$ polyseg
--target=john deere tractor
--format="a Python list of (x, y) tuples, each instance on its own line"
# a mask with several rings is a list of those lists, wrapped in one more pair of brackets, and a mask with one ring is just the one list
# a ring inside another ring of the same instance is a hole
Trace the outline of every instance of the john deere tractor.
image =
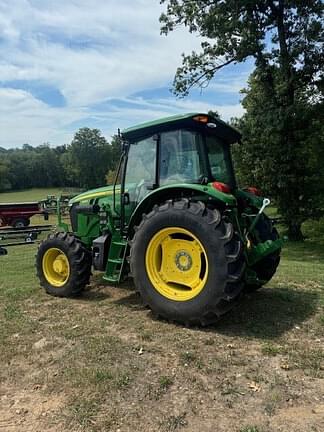
[(120, 134), (122, 153), (114, 185), (82, 193), (70, 200), (70, 226), (60, 222), (60, 230), (41, 243), (37, 256), (37, 271), (41, 286), (51, 295), (66, 297), (79, 294), (89, 282), (92, 269), (104, 272), (103, 278), (111, 284), (118, 284), (130, 275), (136, 288), (145, 304), (158, 316), (188, 325), (207, 325), (214, 322), (237, 303), (244, 291), (256, 290), (271, 279), (279, 263), (282, 242), (270, 220), (263, 212), (269, 200), (262, 198), (256, 188), (239, 189), (236, 184), (230, 151), (231, 145), (240, 141), (240, 134), (224, 122), (205, 114), (192, 113), (160, 119), (127, 129)]

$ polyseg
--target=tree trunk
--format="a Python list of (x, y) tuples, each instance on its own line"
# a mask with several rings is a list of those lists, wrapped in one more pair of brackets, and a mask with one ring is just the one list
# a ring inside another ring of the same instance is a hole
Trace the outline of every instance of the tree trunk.
[(288, 224), (288, 236), (289, 240), (294, 241), (303, 241), (304, 239), (301, 228), (301, 223), (300, 223), (292, 221)]

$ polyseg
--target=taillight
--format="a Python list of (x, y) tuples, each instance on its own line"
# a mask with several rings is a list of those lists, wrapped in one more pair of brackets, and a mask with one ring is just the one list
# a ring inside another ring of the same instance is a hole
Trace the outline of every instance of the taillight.
[(262, 196), (262, 194), (260, 190), (255, 187), (250, 187), (246, 188), (246, 191), (257, 196)]
[(217, 190), (224, 193), (231, 193), (231, 189), (230, 189), (229, 185), (226, 184), (221, 182), (216, 182), (216, 181), (212, 183), (212, 186)]

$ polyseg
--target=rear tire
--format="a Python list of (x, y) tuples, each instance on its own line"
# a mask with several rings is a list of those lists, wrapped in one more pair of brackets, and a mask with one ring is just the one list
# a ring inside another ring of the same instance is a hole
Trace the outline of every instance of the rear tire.
[[(255, 264), (252, 269), (256, 274), (261, 283), (246, 285), (245, 290), (247, 292), (253, 292), (259, 289), (268, 282), (270, 281), (276, 272), (278, 265), (279, 267), (281, 248), (273, 253), (267, 256)], [(279, 236), (277, 229), (273, 227), (271, 220), (265, 215), (257, 222), (256, 229), (258, 232), (259, 241), (264, 242), (268, 240), (278, 240)]]
[[(148, 215), (144, 215), (143, 219), (137, 230), (131, 243), (130, 265), (136, 288), (139, 292), (145, 305), (149, 306), (155, 314), (169, 320), (182, 323), (186, 325), (208, 325), (215, 322), (222, 315), (234, 306), (242, 291), (243, 285), (242, 281), (245, 265), (242, 242), (236, 234), (231, 223), (224, 220), (218, 210), (210, 210), (201, 202), (196, 203), (183, 199), (174, 203), (170, 201), (160, 206), (156, 206)], [(153, 244), (158, 241), (161, 236), (161, 254), (158, 246), (154, 249)], [(165, 241), (171, 242), (166, 246), (162, 246)], [(168, 276), (172, 280), (166, 282)], [(191, 278), (193, 282), (190, 288)]]
[(85, 287), (89, 282), (91, 271), (91, 252), (83, 246), (81, 242), (71, 234), (58, 232), (60, 233), (50, 234), (47, 239), (40, 244), (36, 258), (36, 263), (37, 275), (40, 281), (40, 284), (48, 294), (61, 297), (70, 297), (78, 295)]

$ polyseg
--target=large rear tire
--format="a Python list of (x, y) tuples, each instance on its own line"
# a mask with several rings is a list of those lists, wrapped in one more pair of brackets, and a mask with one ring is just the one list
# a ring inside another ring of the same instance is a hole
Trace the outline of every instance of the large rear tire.
[[(253, 292), (259, 289), (268, 282), (270, 281), (276, 272), (278, 265), (279, 267), (281, 249), (279, 249), (271, 254), (267, 256), (255, 264), (252, 268), (256, 274), (260, 282), (255, 284), (250, 284), (246, 285), (245, 290), (247, 292)], [(276, 241), (279, 237), (277, 229), (273, 225), (270, 219), (266, 215), (262, 215), (264, 216), (257, 222), (256, 229), (258, 233), (259, 240), (263, 242), (270, 240)]]
[(78, 295), (85, 287), (89, 282), (91, 271), (91, 252), (82, 245), (82, 243), (71, 234), (58, 232), (60, 233), (50, 234), (47, 239), (40, 244), (36, 258), (36, 263), (37, 275), (40, 281), (40, 284), (48, 294), (61, 297), (70, 297)]
[(245, 266), (245, 262), (242, 252), (243, 246), (241, 241), (234, 231), (232, 224), (224, 220), (218, 210), (210, 210), (201, 202), (194, 203), (184, 199), (176, 202), (169, 201), (161, 206), (156, 206), (148, 215), (144, 215), (143, 219), (137, 230), (131, 243), (130, 265), (136, 288), (139, 292), (145, 305), (149, 306), (155, 314), (169, 320), (179, 322), (188, 325), (209, 325), (233, 307), (242, 292), (243, 286), (242, 280)]

